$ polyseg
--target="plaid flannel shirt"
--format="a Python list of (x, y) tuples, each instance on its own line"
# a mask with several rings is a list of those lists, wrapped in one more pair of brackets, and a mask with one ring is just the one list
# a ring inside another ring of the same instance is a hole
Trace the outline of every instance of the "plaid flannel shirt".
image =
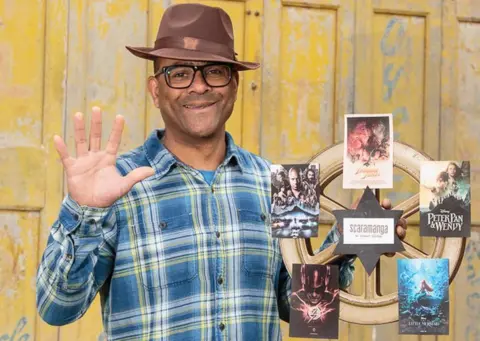
[[(270, 166), (268, 162), (235, 145), (230, 135), (226, 133), (227, 149), (225, 160), (216, 170), (212, 184), (208, 184), (199, 172), (178, 161), (159, 141), (164, 131), (153, 132), (142, 146), (119, 157), (116, 167), (123, 175), (140, 166), (154, 167), (155, 174), (134, 186), (131, 191), (108, 208), (81, 207), (68, 196), (64, 199), (57, 221), (53, 224), (37, 275), (37, 306), (40, 316), (51, 325), (64, 325), (79, 319), (86, 311), (99, 292), (101, 297), (104, 328), (109, 341), (144, 340), (192, 341), (197, 340), (282, 340), (278, 317), (289, 318), (290, 277), (282, 261), (278, 240), (271, 237), (268, 222), (270, 207)], [(353, 266), (350, 260), (340, 264), (341, 286), (346, 288), (352, 280)], [(338, 231), (333, 227), (321, 248), (327, 247), (338, 240)]]

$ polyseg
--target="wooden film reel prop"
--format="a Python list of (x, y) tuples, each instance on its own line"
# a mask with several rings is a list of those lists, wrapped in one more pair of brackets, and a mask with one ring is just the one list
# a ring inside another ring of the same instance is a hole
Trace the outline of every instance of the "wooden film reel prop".
[[(358, 296), (342, 291), (340, 295), (340, 319), (351, 323), (372, 325), (388, 323), (398, 321), (398, 292), (381, 295), (380, 290), (379, 262), (370, 277), (365, 273), (363, 294)], [(320, 185), (322, 192), (320, 200), (320, 207), (323, 212), (327, 212), (334, 218), (332, 211), (346, 208), (324, 194), (325, 189), (329, 183), (341, 174), (343, 170), (343, 142), (330, 147), (313, 157), (309, 162), (320, 164)], [(452, 282), (461, 264), (466, 243), (466, 238), (452, 238), (436, 237), (432, 253), (426, 253), (404, 241), (403, 243), (405, 251), (398, 253), (402, 258), (449, 258), (449, 281)], [(280, 243), (283, 258), (290, 275), (292, 271), (292, 264), (296, 263), (315, 264), (328, 264), (338, 260), (339, 256), (333, 254), (335, 244), (315, 255), (310, 255), (306, 239), (299, 239), (281, 238)], [(394, 142), (394, 166), (402, 170), (419, 183), (420, 177), (420, 166), (422, 161), (433, 160), (428, 156), (403, 143)], [(392, 209), (404, 210), (403, 218), (408, 218), (419, 211), (419, 194), (417, 193)]]

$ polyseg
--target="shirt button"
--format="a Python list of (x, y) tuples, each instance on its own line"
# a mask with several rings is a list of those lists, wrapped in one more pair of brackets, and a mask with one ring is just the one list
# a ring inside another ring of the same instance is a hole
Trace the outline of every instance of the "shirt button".
[(217, 231), (216, 233), (216, 237), (219, 238), (220, 238), (220, 232)]
[(266, 216), (263, 212), (260, 217), (262, 221), (265, 221), (266, 220)]
[(213, 186), (211, 188), (211, 192), (214, 193), (215, 193), (215, 190)]
[(222, 332), (225, 328), (225, 327), (224, 323), (220, 323), (219, 326), (219, 328)]
[(161, 227), (159, 228), (163, 228), (162, 229), (167, 227), (167, 223), (165, 221), (161, 221), (163, 222), (160, 222), (159, 226)]
[(220, 276), (217, 280), (218, 284), (221, 284), (219, 285), (223, 284), (223, 278), (221, 277)]
[(72, 260), (72, 258), (73, 258), (71, 254), (66, 254), (65, 258), (67, 258), (65, 259), (69, 261)]
[(93, 224), (91, 225), (95, 224), (95, 220), (94, 219), (90, 219), (89, 222), (89, 224)]

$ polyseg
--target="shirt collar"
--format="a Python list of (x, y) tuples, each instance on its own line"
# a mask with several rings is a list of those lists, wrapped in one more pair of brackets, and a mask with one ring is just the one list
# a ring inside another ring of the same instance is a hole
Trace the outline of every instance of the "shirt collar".
[[(161, 178), (170, 171), (171, 168), (183, 163), (176, 159), (175, 156), (160, 142), (163, 136), (165, 131), (164, 129), (156, 129), (148, 137), (143, 146), (146, 157), (151, 165), (154, 169), (157, 178)], [(226, 155), (224, 161), (220, 164), (223, 166), (238, 165), (241, 172), (245, 170), (246, 165), (240, 149), (235, 143), (233, 137), (226, 131)]]

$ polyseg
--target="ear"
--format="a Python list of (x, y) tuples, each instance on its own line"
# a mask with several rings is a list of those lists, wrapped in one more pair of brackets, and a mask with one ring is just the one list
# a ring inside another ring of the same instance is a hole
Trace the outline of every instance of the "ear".
[(237, 86), (238, 86), (239, 80), (239, 71), (235, 70), (233, 73), (234, 78), (236, 81)]
[(235, 100), (236, 102), (238, 92), (239, 78), (239, 72), (235, 70), (233, 73), (233, 78), (235, 89), (234, 87), (235, 96)]
[(148, 79), (148, 89), (152, 97), (153, 102), (156, 107), (159, 108), (159, 83), (157, 79), (153, 76), (150, 76)]

